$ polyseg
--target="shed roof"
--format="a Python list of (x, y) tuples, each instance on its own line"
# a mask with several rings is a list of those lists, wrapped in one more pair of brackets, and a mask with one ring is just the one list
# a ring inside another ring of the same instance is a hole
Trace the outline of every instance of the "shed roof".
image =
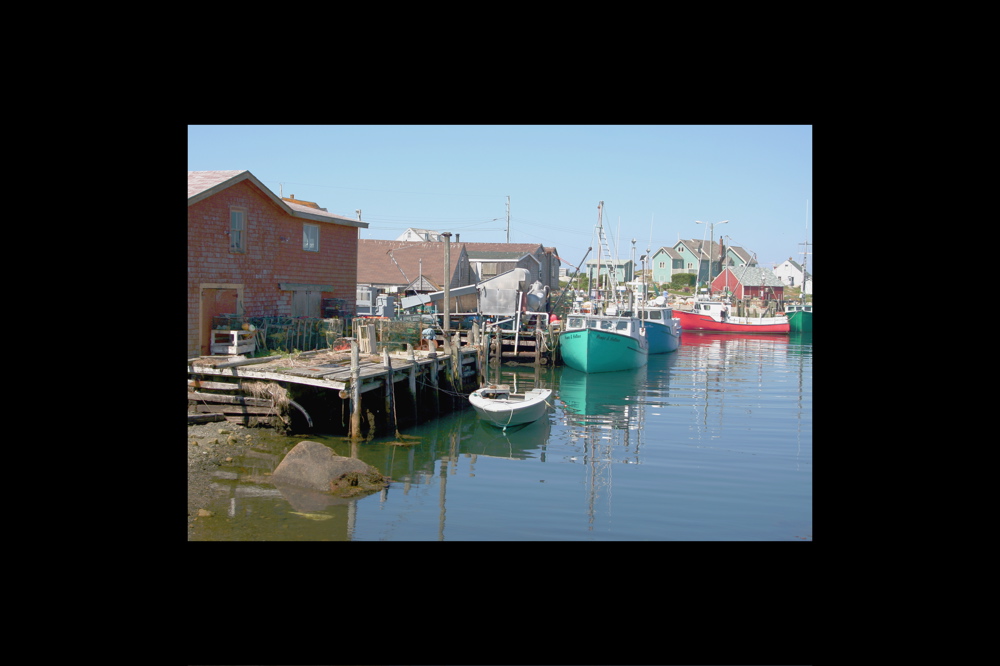
[(188, 171), (188, 202), (189, 206), (238, 183), (248, 181), (260, 190), (280, 208), (293, 217), (326, 222), (346, 226), (368, 228), (368, 223), (343, 216), (332, 214), (323, 209), (289, 202), (278, 197), (247, 170), (221, 170), (217, 171)]

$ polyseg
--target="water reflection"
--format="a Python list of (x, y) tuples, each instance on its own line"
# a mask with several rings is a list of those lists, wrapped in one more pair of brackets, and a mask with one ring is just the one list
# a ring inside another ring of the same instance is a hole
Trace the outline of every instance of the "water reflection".
[(321, 441), (340, 455), (354, 456), (376, 467), (393, 482), (379, 495), (347, 500), (259, 482), (282, 456), (250, 462), (258, 483), (234, 476), (218, 481), (227, 487), (225, 521), (204, 521), (202, 539), (278, 540), (595, 538), (630, 538), (647, 533), (641, 521), (657, 520), (667, 526), (651, 538), (705, 538), (677, 526), (709, 524), (716, 514), (704, 507), (723, 507), (724, 523), (756, 502), (770, 512), (775, 489), (783, 487), (799, 506), (810, 490), (790, 474), (808, 478), (811, 462), (811, 340), (789, 335), (686, 334), (678, 352), (652, 356), (647, 367), (612, 373), (586, 374), (569, 368), (501, 367), (492, 369), (494, 381), (515, 385), (520, 392), (536, 386), (553, 389), (552, 405), (544, 419), (504, 431), (485, 424), (468, 408), (405, 430), (408, 446), (398, 446), (392, 437), (359, 443), (315, 434), (290, 439), (286, 450), (303, 438)]

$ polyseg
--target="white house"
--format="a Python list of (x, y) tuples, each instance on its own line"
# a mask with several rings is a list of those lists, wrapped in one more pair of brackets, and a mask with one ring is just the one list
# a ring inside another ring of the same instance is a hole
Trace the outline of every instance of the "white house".
[(803, 282), (807, 282), (802, 290), (803, 294), (812, 294), (812, 278), (811, 273), (805, 271), (801, 265), (790, 258), (789, 259), (773, 268), (773, 272), (781, 281), (785, 285), (802, 288)]
[(428, 242), (426, 241), (441, 242), (444, 240), (440, 232), (422, 229), (412, 228), (408, 228), (405, 232), (396, 239), (397, 241), (420, 242)]

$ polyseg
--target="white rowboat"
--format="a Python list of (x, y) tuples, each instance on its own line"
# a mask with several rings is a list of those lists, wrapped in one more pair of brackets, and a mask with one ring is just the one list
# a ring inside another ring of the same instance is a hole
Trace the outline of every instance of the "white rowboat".
[(547, 401), (551, 395), (551, 389), (534, 388), (522, 394), (511, 393), (509, 385), (489, 385), (477, 389), (469, 397), (470, 402), (480, 418), (491, 425), (502, 428), (534, 422), (544, 415), (548, 406)]

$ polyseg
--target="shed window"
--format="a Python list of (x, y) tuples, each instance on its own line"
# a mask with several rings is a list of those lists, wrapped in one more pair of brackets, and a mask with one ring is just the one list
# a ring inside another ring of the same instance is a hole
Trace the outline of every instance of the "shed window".
[(319, 226), (314, 224), (304, 223), (303, 226), (303, 250), (307, 251), (318, 252), (319, 250)]
[(246, 211), (242, 209), (231, 209), (230, 222), (230, 252), (246, 252)]

